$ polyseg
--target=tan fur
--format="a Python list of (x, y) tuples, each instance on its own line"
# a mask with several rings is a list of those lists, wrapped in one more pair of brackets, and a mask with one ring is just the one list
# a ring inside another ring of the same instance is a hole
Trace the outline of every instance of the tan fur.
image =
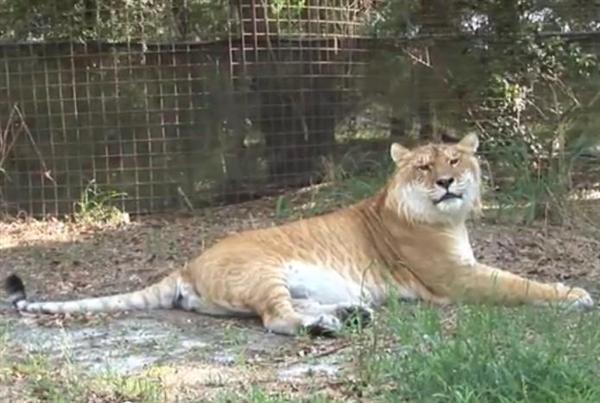
[[(385, 187), (372, 197), (335, 212), (270, 228), (244, 232), (225, 238), (158, 285), (129, 294), (81, 301), (37, 303), (20, 300), (16, 304), (20, 310), (50, 312), (180, 307), (212, 315), (259, 315), (268, 330), (292, 335), (304, 328), (320, 328), (334, 332), (340, 329), (342, 315), (350, 308), (360, 306), (367, 310), (380, 304), (390, 295), (442, 304), (454, 301), (530, 304), (566, 303), (570, 306), (591, 307), (594, 302), (584, 289), (532, 281), (476, 261), (471, 249), (465, 224), (468, 215), (480, 209), (480, 170), (475, 154), (478, 144), (476, 136), (469, 135), (456, 145), (431, 144), (410, 150), (394, 143), (389, 151), (398, 168)], [(452, 192), (462, 197), (435, 203), (446, 193), (444, 181)]]

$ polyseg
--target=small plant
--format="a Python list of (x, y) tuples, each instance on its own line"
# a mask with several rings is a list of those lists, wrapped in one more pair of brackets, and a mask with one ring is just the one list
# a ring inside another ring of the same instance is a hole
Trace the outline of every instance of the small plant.
[(302, 397), (300, 396), (295, 397), (289, 394), (281, 392), (268, 391), (257, 386), (252, 386), (242, 393), (236, 392), (225, 392), (219, 395), (215, 401), (225, 403), (241, 402), (252, 403), (328, 403), (337, 402), (342, 400), (333, 399), (321, 391), (315, 391)]
[(291, 212), (288, 199), (284, 196), (282, 195), (277, 198), (276, 202), (275, 211), (275, 216), (278, 218), (286, 218), (290, 216)]
[(348, 177), (347, 173), (344, 168), (342, 164), (336, 163), (335, 159), (322, 157), (321, 162), (323, 177), (323, 182), (328, 182), (337, 183)]
[(126, 193), (100, 190), (94, 179), (92, 179), (83, 191), (79, 201), (75, 203), (74, 219), (78, 222), (91, 223), (119, 223), (128, 221), (128, 214), (122, 211), (111, 203), (120, 198), (128, 196)]

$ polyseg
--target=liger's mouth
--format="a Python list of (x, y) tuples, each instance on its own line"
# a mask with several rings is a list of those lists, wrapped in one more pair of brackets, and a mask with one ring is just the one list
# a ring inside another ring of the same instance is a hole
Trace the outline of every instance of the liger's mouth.
[(446, 192), (442, 197), (435, 201), (434, 202), (436, 205), (444, 201), (452, 199), (462, 199), (462, 195), (450, 192)]

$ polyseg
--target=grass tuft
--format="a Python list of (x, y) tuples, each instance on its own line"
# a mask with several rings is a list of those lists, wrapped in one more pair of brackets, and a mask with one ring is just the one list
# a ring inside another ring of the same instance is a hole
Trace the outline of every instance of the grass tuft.
[(115, 224), (126, 223), (130, 220), (128, 214), (122, 211), (113, 204), (126, 196), (126, 194), (114, 191), (104, 190), (100, 189), (93, 179), (86, 187), (82, 193), (79, 200), (75, 204), (73, 217), (76, 222), (88, 224), (104, 223)]

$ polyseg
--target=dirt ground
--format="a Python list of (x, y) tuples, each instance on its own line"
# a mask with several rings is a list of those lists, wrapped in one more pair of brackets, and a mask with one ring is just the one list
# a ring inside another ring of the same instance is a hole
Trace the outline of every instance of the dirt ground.
[[(183, 312), (164, 311), (70, 318), (62, 316), (19, 317), (3, 302), (0, 313), (0, 324), (7, 329), (6, 345), (15, 355), (42, 353), (58, 363), (68, 361), (91, 373), (109, 370), (121, 374), (134, 374), (149, 368), (161, 368), (161, 379), (180, 393), (188, 387), (196, 398), (212, 396), (226, 388), (236, 389), (258, 384), (293, 391), (326, 387), (335, 395), (338, 378), (347, 376), (350, 348), (347, 340), (288, 338), (265, 333), (256, 320), (215, 319)], [(156, 280), (173, 270), (223, 236), (246, 229), (269, 226), (292, 218), (276, 218), (274, 198), (239, 205), (208, 209), (193, 214), (141, 217), (129, 223), (111, 227), (77, 224), (54, 220), (41, 221), (23, 220), (0, 223), (0, 278), (14, 272), (24, 277), (31, 299), (55, 299), (100, 295), (137, 288)], [(595, 293), (600, 282), (600, 238), (585, 233), (578, 228), (502, 225), (483, 220), (470, 225), (472, 241), (477, 259), (531, 277), (587, 286)], [(294, 200), (294, 206), (302, 206), (302, 200)]]

